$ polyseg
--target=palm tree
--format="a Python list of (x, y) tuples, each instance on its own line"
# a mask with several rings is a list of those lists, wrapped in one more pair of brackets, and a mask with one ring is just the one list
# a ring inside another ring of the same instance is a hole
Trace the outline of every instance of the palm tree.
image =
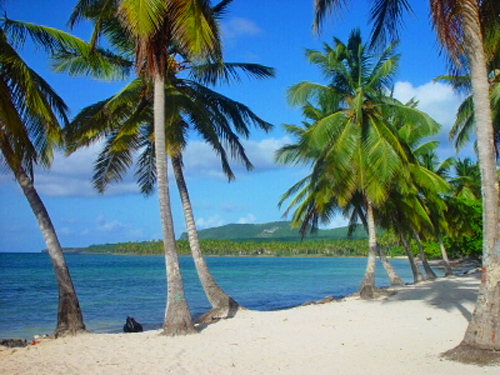
[(81, 47), (84, 43), (68, 34), (51, 28), (1, 18), (0, 37), (0, 148), (2, 152), (0, 162), (11, 170), (27, 199), (40, 227), (52, 262), (58, 288), (58, 302), (57, 325), (54, 333), (56, 337), (71, 334), (75, 334), (85, 330), (83, 319), (75, 289), (56, 233), (48, 213), (34, 185), (34, 174), (33, 169), (35, 165), (49, 168), (52, 162), (54, 150), (64, 145), (60, 123), (67, 124), (68, 107), (45, 80), (29, 67), (15, 49), (24, 45), (27, 34), (37, 46), (44, 48), (50, 53), (61, 47)]
[(153, 122), (154, 126), (154, 148), (156, 164), (156, 174), (166, 265), (168, 293), (163, 330), (164, 335), (181, 335), (195, 332), (193, 324), (185, 297), (175, 240), (167, 173), (167, 164), (165, 119), (165, 80), (170, 60), (169, 49), (174, 45), (179, 45), (188, 54), (193, 57), (213, 56), (216, 60), (220, 54), (218, 32), (207, 1), (185, 0), (153, 0), (146, 2), (138, 0), (110, 1), (117, 17), (129, 35), (129, 40), (134, 40), (135, 62), (138, 72), (151, 82), (154, 88)]
[(455, 160), (457, 161), (454, 163), (455, 176), (449, 180), (453, 188), (453, 196), (460, 198), (471, 200), (481, 200), (480, 170), (478, 163), (475, 163), (469, 158)]
[[(450, 265), (449, 258), (442, 237), (448, 228), (448, 221), (445, 216), (448, 210), (448, 205), (449, 201), (443, 198), (443, 196), (432, 194), (431, 195), (427, 194), (425, 203), (429, 211), (431, 221), (432, 221), (433, 234), (438, 241), (440, 247), (441, 253), (445, 268), (445, 277), (452, 276), (454, 275)], [(429, 148), (420, 148), (417, 152), (420, 164), (444, 179), (449, 180), (449, 173), (450, 169), (457, 161), (451, 157), (440, 162), (435, 150), (438, 145), (437, 141), (436, 143), (428, 142)]]
[[(454, 89), (459, 92), (465, 92), (469, 95), (461, 104), (458, 109), (455, 122), (450, 130), (449, 135), (450, 140), (454, 140), (456, 150), (458, 151), (464, 147), (469, 141), (475, 129), (475, 122), (473, 97), (470, 93), (471, 89), (470, 74), (459, 75), (457, 70), (454, 75), (441, 75), (435, 79), (441, 81), (451, 84)], [(492, 121), (494, 128), (494, 138), (496, 154), (498, 159), (500, 152), (500, 31), (496, 30), (496, 32), (487, 32), (488, 39), (485, 42), (485, 51), (488, 64), (487, 67), (490, 96), (490, 101), (492, 112)], [(475, 142), (475, 148), (477, 152), (477, 143)]]
[[(315, 149), (313, 144), (307, 144), (307, 132), (313, 124), (304, 121), (302, 127), (294, 125), (284, 125), (286, 131), (294, 135), (298, 140), (297, 144), (286, 145), (276, 152), (276, 161), (285, 164), (297, 164), (312, 165), (314, 172), (301, 180), (285, 192), (278, 203), (278, 207), (282, 206), (285, 201), (295, 194), (295, 198), (290, 203), (282, 216), (286, 217), (293, 207), (298, 206), (293, 215), (292, 222), (292, 228), (299, 227), (303, 239), (309, 229), (313, 233), (317, 230), (320, 222), (327, 224), (335, 213), (341, 212), (344, 217), (349, 217), (349, 230), (348, 235), (352, 235), (360, 220), (366, 232), (369, 233), (368, 225), (363, 208), (362, 196), (358, 193), (353, 196), (347, 206), (342, 209), (331, 192), (330, 182), (318, 181), (318, 176), (324, 172), (323, 166), (314, 164), (321, 155), (322, 149)], [(303, 116), (314, 123), (326, 116), (339, 109), (335, 101), (322, 98), (317, 109), (310, 103), (303, 106)], [(405, 284), (397, 274), (377, 243), (377, 251), (392, 286)]]
[[(399, 286), (404, 285), (404, 281), (401, 279), (392, 266), (389, 262), (385, 254), (382, 250), (379, 242), (377, 239), (377, 253), (385, 270), (388, 277), (392, 286)], [(351, 203), (359, 202), (354, 208), (351, 213), (349, 229), (351, 229), (356, 222), (357, 225), (358, 219), (361, 221), (366, 233), (368, 233), (368, 224), (366, 219), (366, 215), (363, 210), (363, 205), (360, 203), (363, 202), (359, 199), (354, 199)]]
[[(313, 170), (309, 183), (315, 193), (306, 204), (311, 208), (302, 216), (308, 223), (324, 212), (319, 203), (331, 207), (346, 207), (355, 194), (360, 194), (366, 217), (369, 236), (369, 252), (367, 266), (360, 290), (362, 298), (373, 298), (375, 291), (375, 281), (374, 276), (377, 247), (374, 210), (385, 201), (392, 178), (409, 163), (411, 155), (407, 146), (400, 137), (397, 130), (387, 120), (398, 114), (410, 116), (427, 128), (430, 135), (440, 127), (426, 115), (414, 108), (407, 107), (387, 96), (399, 56), (394, 54), (394, 45), (387, 47), (378, 59), (368, 54), (366, 46), (362, 44), (359, 30), (353, 30), (346, 45), (334, 38), (335, 46), (324, 45), (324, 53), (307, 49), (306, 55), (311, 63), (316, 64), (330, 80), (328, 86), (304, 81), (288, 89), (288, 101), (293, 105), (308, 105), (309, 99), (328, 104), (332, 111), (299, 133), (297, 129), (291, 130), (302, 137), (297, 145), (286, 146), (278, 157), (283, 162), (292, 163), (304, 158), (313, 164)], [(299, 183), (292, 191), (297, 191), (304, 185)], [(297, 213), (305, 207), (304, 202)]]
[[(193, 213), (182, 169), (182, 152), (186, 142), (185, 137), (188, 129), (193, 128), (209, 143), (220, 157), (223, 168), (229, 180), (235, 179), (227, 159), (224, 144), (228, 145), (233, 156), (241, 160), (248, 169), (252, 168), (236, 133), (248, 138), (249, 132), (248, 125), (252, 124), (267, 131), (272, 126), (258, 117), (245, 106), (219, 94), (205, 86), (223, 82), (228, 83), (239, 78), (238, 69), (258, 79), (273, 76), (273, 69), (256, 64), (220, 63), (195, 63), (177, 46), (170, 49), (168, 71), (165, 80), (165, 94), (169, 103), (166, 119), (168, 153), (171, 157), (174, 174), (181, 198), (189, 241), (198, 274), (208, 299), (214, 309), (200, 318), (205, 321), (231, 316), (240, 306), (218, 286), (210, 273), (202, 254), (195, 227)], [(69, 149), (69, 153), (102, 137), (107, 138), (107, 143), (97, 161), (93, 184), (101, 193), (109, 184), (121, 180), (123, 173), (132, 163), (131, 155), (135, 151), (142, 150), (137, 166), (136, 176), (142, 192), (147, 196), (153, 192), (156, 179), (152, 121), (153, 96), (151, 86), (140, 75), (136, 80), (113, 97), (84, 109), (71, 124), (69, 137), (73, 142)], [(80, 57), (69, 54), (58, 55), (57, 69), (61, 71), (76, 71), (80, 73), (97, 74), (88, 63), (82, 64)], [(119, 40), (122, 52), (126, 52), (133, 46), (122, 42), (126, 38), (120, 25), (109, 21), (105, 33), (114, 44)], [(221, 13), (230, 1), (223, 1), (211, 9), (215, 15)], [(91, 9), (81, 10), (88, 18), (95, 20), (96, 16)], [(188, 78), (181, 78), (186, 72), (190, 72)]]
[[(481, 172), (481, 180), (483, 203), (483, 274), (475, 310), (463, 340), (464, 348), (468, 345), (479, 349), (500, 350), (500, 290), (497, 286), (500, 281), (500, 233), (498, 226), (500, 215), (498, 191), (498, 182), (495, 161), (494, 134), (489, 96), (489, 86), (484, 47), (484, 39), (485, 31), (498, 30), (500, 3), (495, 0), (452, 0), (448, 1), (430, 0), (432, 23), (439, 41), (455, 63), (463, 66), (465, 61), (470, 73), (475, 116), (478, 156)], [(373, 42), (382, 41), (387, 33), (394, 36), (397, 31), (403, 12), (411, 9), (407, 0), (373, 0), (371, 16), (374, 21)], [(315, 26), (319, 27), (326, 13), (345, 4), (337, 0), (314, 0), (315, 8)]]

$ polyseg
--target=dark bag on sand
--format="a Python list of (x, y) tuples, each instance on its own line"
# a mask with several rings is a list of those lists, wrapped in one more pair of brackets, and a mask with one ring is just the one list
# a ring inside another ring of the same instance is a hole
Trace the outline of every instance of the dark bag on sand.
[(143, 329), (142, 325), (138, 323), (135, 319), (127, 316), (126, 321), (126, 322), (123, 328), (124, 332), (128, 333), (131, 332), (141, 332), (144, 330)]

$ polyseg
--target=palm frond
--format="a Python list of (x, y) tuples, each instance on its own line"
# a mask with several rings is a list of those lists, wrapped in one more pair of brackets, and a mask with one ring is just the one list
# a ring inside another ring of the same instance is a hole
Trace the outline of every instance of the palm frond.
[(398, 32), (403, 24), (403, 15), (405, 12), (412, 13), (411, 7), (407, 0), (374, 0), (370, 12), (370, 16), (373, 27), (370, 43), (371, 47), (383, 45), (386, 45), (388, 40), (398, 40)]
[(229, 84), (241, 81), (240, 71), (244, 73), (250, 78), (262, 79), (274, 77), (275, 75), (275, 69), (258, 64), (244, 63), (222, 63), (208, 64), (195, 64), (190, 70), (189, 74), (190, 78), (203, 85)]

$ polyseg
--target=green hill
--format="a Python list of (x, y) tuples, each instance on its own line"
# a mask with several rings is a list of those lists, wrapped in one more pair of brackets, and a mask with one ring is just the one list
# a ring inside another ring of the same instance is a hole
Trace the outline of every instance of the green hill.
[[(220, 240), (243, 241), (272, 241), (287, 242), (300, 240), (300, 234), (297, 229), (291, 230), (291, 222), (287, 221), (274, 222), (259, 224), (228, 224), (223, 226), (199, 230), (198, 235), (200, 240)], [(348, 227), (334, 228), (336, 229), (319, 230), (314, 234), (307, 234), (306, 240), (343, 239), (347, 238)], [(367, 238), (366, 233), (360, 226), (350, 238), (355, 239), (363, 239)], [(187, 240), (187, 233), (183, 232), (179, 239), (182, 240)]]

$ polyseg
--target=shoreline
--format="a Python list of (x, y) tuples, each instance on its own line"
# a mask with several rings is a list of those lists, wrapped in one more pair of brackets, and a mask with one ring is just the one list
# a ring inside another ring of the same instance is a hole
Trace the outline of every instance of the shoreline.
[(356, 374), (407, 374), (409, 369), (415, 369), (415, 373), (450, 374), (471, 374), (494, 373), (499, 367), (479, 367), (443, 360), (438, 355), (459, 344), (463, 336), (474, 307), (479, 283), (479, 274), (450, 278), (393, 288), (397, 294), (372, 301), (365, 301), (353, 296), (327, 303), (295, 307), (290, 309), (264, 312), (246, 310), (238, 312), (234, 318), (203, 325), (197, 325), (198, 334), (178, 337), (162, 337), (159, 330), (132, 334), (87, 334), (59, 339), (42, 339), (38, 344), (19, 349), (0, 349), (0, 374), (103, 374), (110, 375), (126, 373), (219, 374), (277, 374), (323, 374), (327, 373)]

